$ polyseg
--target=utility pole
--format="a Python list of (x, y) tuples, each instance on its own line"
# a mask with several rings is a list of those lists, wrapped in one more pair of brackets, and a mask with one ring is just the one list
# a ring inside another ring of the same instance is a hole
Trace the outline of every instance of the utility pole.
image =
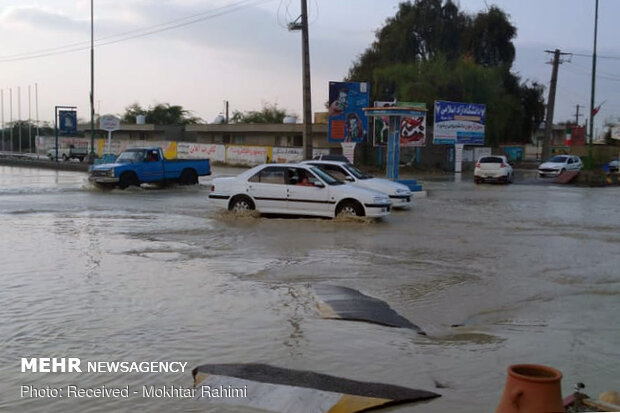
[(552, 63), (553, 67), (546, 112), (545, 133), (543, 141), (542, 154), (543, 161), (550, 157), (550, 145), (552, 137), (552, 131), (555, 100), (559, 64), (562, 63), (559, 56), (570, 54), (568, 53), (563, 53), (558, 49), (553, 50), (555, 51), (546, 50), (547, 53), (553, 53), (554, 57)]
[(0, 98), (1, 116), (2, 130), (1, 128), (2, 146), (2, 151), (6, 150), (5, 149), (5, 130), (4, 109), (4, 90), (0, 88)]
[(578, 127), (579, 125), (579, 119), (580, 115), (579, 110), (580, 106), (578, 103), (576, 106), (576, 111), (575, 118), (576, 116), (575, 123)]
[(28, 85), (28, 118), (29, 144), (29, 152), (33, 152), (32, 135), (32, 127), (31, 106), (31, 85)]
[(94, 3), (93, 5), (94, 0), (91, 0), (91, 37), (90, 60), (91, 65), (90, 69), (91, 79), (90, 104), (90, 113), (91, 117), (90, 126), (91, 131), (90, 148), (90, 162), (94, 164), (94, 137), (95, 133), (94, 128)]
[(19, 124), (18, 133), (18, 138), (19, 140), (18, 145), (19, 151), (21, 154), (22, 150), (22, 132), (21, 111), (21, 88), (19, 85), (17, 89), (18, 93), (18, 126)]
[(10, 147), (9, 151), (13, 152), (14, 148), (14, 144), (13, 139), (14, 135), (13, 128), (14, 130), (13, 117), (13, 108), (12, 103), (13, 105), (12, 96), (12, 88), (9, 88), (9, 114), (10, 136)]
[(312, 159), (312, 124), (311, 101), (311, 82), (310, 69), (309, 46), (308, 14), (307, 11), (307, 0), (301, 0), (301, 16), (295, 21), (288, 25), (289, 30), (301, 30), (302, 34), (302, 46), (303, 86), (303, 137), (304, 159)]
[(593, 144), (594, 122), (595, 87), (596, 71), (596, 62), (597, 40), (598, 12), (598, 7), (600, 1), (596, 0), (595, 7), (594, 43), (593, 48), (592, 73), (591, 90), (590, 113), (589, 138), (588, 143), (588, 151), (587, 168), (592, 170), (593, 164), (593, 150), (592, 146)]
[(36, 136), (38, 137), (40, 133), (39, 128), (39, 113), (38, 94), (38, 83), (35, 83), (35, 102), (36, 122)]

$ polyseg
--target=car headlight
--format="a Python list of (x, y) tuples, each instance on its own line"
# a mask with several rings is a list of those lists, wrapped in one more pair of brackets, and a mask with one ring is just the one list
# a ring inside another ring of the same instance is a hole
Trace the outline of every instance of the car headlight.
[(374, 197), (373, 198), (373, 203), (389, 203), (390, 201), (389, 197), (383, 196), (376, 196)]
[(410, 189), (400, 188), (396, 190), (396, 193), (399, 194), (406, 194), (410, 193)]
[(108, 175), (111, 177), (114, 177), (115, 176), (115, 172), (113, 168), (108, 171)]

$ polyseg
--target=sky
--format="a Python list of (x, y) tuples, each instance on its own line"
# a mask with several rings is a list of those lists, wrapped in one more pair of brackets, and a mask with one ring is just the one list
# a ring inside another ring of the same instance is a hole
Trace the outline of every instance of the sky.
[[(95, 112), (121, 114), (132, 102), (147, 106), (162, 103), (180, 105), (209, 123), (224, 110), (224, 101), (228, 101), (231, 111), (260, 110), (264, 104), (273, 104), (302, 119), (301, 33), (288, 31), (285, 25), (300, 15), (300, 0), (94, 0), (95, 74)], [(18, 87), (21, 91), (21, 119), (28, 119), (29, 106), (28, 89), (30, 85), (30, 117), (36, 119), (35, 89), (37, 85), (39, 120), (53, 121), (55, 105), (77, 106), (79, 118), (89, 119), (90, 67), (90, 0), (0, 0), (0, 87), (4, 95), (4, 121), (9, 122), (11, 105), (15, 121), (18, 117)], [(550, 55), (544, 51), (558, 49), (568, 54), (559, 68), (555, 115), (555, 122), (574, 119), (577, 105), (581, 115), (588, 113), (590, 104), (595, 0), (459, 0), (461, 9), (473, 14), (496, 4), (509, 15), (511, 23), (517, 27), (515, 72), (524, 80), (536, 81), (549, 87), (551, 74)], [(313, 112), (324, 111), (328, 93), (328, 82), (342, 80), (354, 62), (374, 40), (375, 34), (398, 9), (399, 0), (307, 0), (309, 9), (310, 53)], [(616, 21), (620, 13), (620, 0), (599, 0), (596, 96), (596, 106), (604, 102), (595, 120), (597, 129), (605, 119), (620, 117), (620, 29)], [(9, 104), (9, 88), (13, 94), (13, 104)], [(416, 101), (414, 95), (399, 100)]]

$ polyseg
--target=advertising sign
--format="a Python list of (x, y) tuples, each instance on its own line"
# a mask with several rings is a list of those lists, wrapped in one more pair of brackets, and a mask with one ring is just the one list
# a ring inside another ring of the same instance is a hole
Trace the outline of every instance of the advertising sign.
[(253, 146), (231, 145), (226, 147), (226, 163), (249, 165), (253, 165), (265, 163), (271, 161), (272, 157), (271, 147), (265, 146)]
[[(401, 120), (400, 133), (400, 146), (407, 147), (421, 147), (425, 145), (426, 133), (426, 111), (420, 111), (419, 115), (414, 117), (405, 117)], [(388, 117), (376, 117), (374, 120), (374, 126), (373, 130), (374, 138), (374, 146), (386, 146), (388, 141), (389, 132)], [(410, 102), (375, 101), (373, 106), (377, 108), (384, 107), (412, 107), (426, 109), (426, 103)]]
[(485, 127), (486, 105), (482, 104), (464, 103), (441, 101), (435, 101), (435, 112), (434, 135), (433, 144), (453, 144), (484, 145), (485, 135)]
[(365, 140), (368, 134), (368, 120), (362, 108), (369, 107), (369, 87), (368, 83), (346, 82), (329, 82), (329, 107), (328, 130), (328, 142), (361, 142)]
[(59, 133), (62, 135), (73, 135), (77, 134), (77, 112), (73, 110), (61, 110), (58, 112), (59, 122)]
[(117, 117), (113, 115), (105, 115), (101, 116), (99, 120), (100, 124), (100, 129), (104, 130), (109, 132), (119, 130), (120, 128), (120, 119)]

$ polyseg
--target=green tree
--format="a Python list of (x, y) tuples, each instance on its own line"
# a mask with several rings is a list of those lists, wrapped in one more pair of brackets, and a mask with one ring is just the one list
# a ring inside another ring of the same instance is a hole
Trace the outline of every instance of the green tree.
[(203, 120), (197, 117), (191, 116), (191, 111), (185, 110), (182, 106), (176, 105), (171, 105), (168, 103), (162, 103), (151, 106), (147, 109), (142, 107), (137, 102), (125, 108), (125, 112), (121, 118), (121, 122), (126, 123), (135, 123), (137, 115), (144, 115), (147, 123), (150, 123), (158, 125), (184, 125), (200, 123)]
[[(0, 143), (0, 149), (4, 148), (6, 150), (11, 151), (18, 151), (20, 147), (20, 142), (19, 138), (21, 130), (21, 148), (23, 152), (28, 152), (33, 150), (36, 143), (35, 140), (37, 133), (37, 127), (34, 122), (30, 122), (23, 120), (25, 121), (15, 121), (9, 124), (8, 121), (3, 131), (4, 141)], [(39, 136), (53, 136), (55, 132), (53, 127), (52, 127), (46, 122), (42, 122), (39, 126)], [(33, 144), (31, 149), (31, 143)]]
[(477, 63), (486, 67), (503, 66), (510, 68), (515, 58), (515, 49), (512, 41), (516, 36), (517, 30), (508, 20), (508, 16), (496, 6), (491, 6), (486, 13), (478, 13), (470, 29), (470, 43), (468, 48), (469, 52), (473, 54)]
[(510, 72), (515, 56), (515, 49), (512, 41), (516, 35), (516, 29), (503, 11), (494, 6), (474, 16), (463, 13), (452, 0), (417, 0), (401, 3), (395, 16), (387, 20), (385, 26), (377, 32), (376, 39), (351, 67), (346, 81), (371, 81), (371, 99), (390, 100), (395, 99), (426, 102), (427, 107), (433, 107), (434, 100), (449, 100), (465, 102), (483, 103), (487, 105), (487, 143), (496, 145), (502, 142), (529, 141), (532, 132), (542, 119), (544, 112), (543, 87), (538, 84), (520, 83), (519, 77)]
[(267, 104), (263, 104), (263, 108), (259, 111), (245, 111), (247, 112), (234, 111), (231, 120), (232, 123), (282, 123), (287, 114), (286, 110), (279, 109), (276, 104)]

